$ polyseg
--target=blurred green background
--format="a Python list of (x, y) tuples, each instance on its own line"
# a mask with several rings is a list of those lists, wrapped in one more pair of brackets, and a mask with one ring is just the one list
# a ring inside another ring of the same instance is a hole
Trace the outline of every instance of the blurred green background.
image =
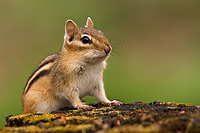
[[(46, 0), (41, 1), (37, 0), (20, 0), (16, 1), (12, 0), (1, 0), (0, 3), (0, 95), (0, 127), (3, 127), (5, 123), (5, 117), (12, 114), (14, 115), (22, 113), (22, 109), (21, 98), (24, 87), (29, 76), (42, 59), (53, 53), (59, 52), (63, 42), (64, 30), (65, 23), (67, 19), (71, 19), (75, 21), (80, 28), (85, 25), (87, 17), (90, 16), (94, 23), (94, 28), (102, 30), (113, 46), (113, 50), (112, 54), (108, 60), (108, 64), (104, 76), (104, 81), (107, 95), (109, 99), (118, 99), (126, 103), (140, 101), (149, 103), (156, 100), (167, 101), (182, 103), (190, 103), (194, 105), (200, 105), (200, 81), (200, 1), (182, 1), (184, 0), (170, 1), (158, 0), (154, 1), (110, 0), (111, 1), (101, 0), (94, 1), (92, 0), (80, 1), (58, 0), (60, 1)], [(94, 98), (86, 97), (86, 103), (97, 102)]]

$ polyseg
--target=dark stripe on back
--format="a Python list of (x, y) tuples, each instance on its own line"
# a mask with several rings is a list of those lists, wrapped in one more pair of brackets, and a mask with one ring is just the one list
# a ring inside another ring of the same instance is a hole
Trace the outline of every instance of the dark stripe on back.
[(53, 59), (43, 63), (38, 66), (31, 75), (28, 80), (28, 82), (30, 78), (41, 68), (47, 64), (48, 64), (54, 61), (55, 59), (54, 57)]
[[(49, 57), (50, 59), (51, 60), (45, 61), (46, 58), (43, 60), (41, 64), (39, 64), (39, 65), (34, 71), (28, 79), (28, 81), (26, 83), (23, 94), (25, 94), (29, 91), (27, 89), (25, 93), (25, 90), (27, 86), (29, 81), (32, 77), (39, 69), (48, 64), (52, 62), (57, 58), (54, 57), (57, 57), (55, 56), (59, 54), (52, 54), (54, 55), (50, 55), (51, 57), (48, 56), (47, 59)], [(29, 90), (30, 87), (30, 83), (28, 88)], [(53, 59), (51, 59), (51, 58), (52, 58)]]
[(44, 70), (40, 72), (30, 83), (27, 89), (25, 90), (27, 91), (23, 93), (26, 94), (34, 82), (35, 82), (40, 78), (44, 76), (49, 74), (50, 70)]

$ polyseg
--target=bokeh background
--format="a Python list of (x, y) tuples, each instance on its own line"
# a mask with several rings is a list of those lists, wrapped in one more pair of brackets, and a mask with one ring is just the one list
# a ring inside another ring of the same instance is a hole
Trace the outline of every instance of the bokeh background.
[[(67, 19), (71, 19), (75, 21), (79, 27), (83, 27), (88, 16), (92, 17), (94, 24), (94, 28), (102, 30), (113, 46), (113, 50), (112, 54), (108, 60), (108, 64), (104, 76), (104, 81), (107, 95), (109, 99), (118, 99), (125, 103), (129, 103), (139, 101), (150, 103), (156, 100), (183, 103), (190, 103), (194, 105), (200, 105), (200, 36), (200, 1), (188, 1), (180, 0), (174, 1), (156, 0), (152, 1), (112, 0), (99, 0), (95, 1), (91, 0), (82, 1), (80, 0), (76, 1), (62, 0), (57, 1), (51, 0), (36, 0), (32, 1), (22, 0), (1, 0), (0, 3), (0, 108), (0, 127), (3, 127), (5, 123), (5, 117), (12, 114), (14, 115), (22, 113), (22, 109), (21, 98), (24, 86), (28, 78), (37, 65), (48, 55), (59, 52), (63, 42), (64, 30), (65, 23)], [(85, 97), (86, 103), (94, 102), (98, 102), (93, 98)]]

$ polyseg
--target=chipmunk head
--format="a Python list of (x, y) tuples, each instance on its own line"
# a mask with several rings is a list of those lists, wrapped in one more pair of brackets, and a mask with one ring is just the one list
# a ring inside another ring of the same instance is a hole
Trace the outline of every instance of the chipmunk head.
[(86, 24), (86, 26), (82, 28), (80, 28), (71, 20), (67, 20), (65, 28), (65, 32), (63, 48), (64, 48), (70, 52), (71, 51), (79, 52), (75, 54), (81, 55), (80, 54), (89, 62), (92, 60), (95, 61), (106, 60), (109, 55), (112, 49), (110, 44), (105, 36), (101, 31), (94, 29), (93, 28), (93, 23), (91, 19), (91, 18), (88, 17)]

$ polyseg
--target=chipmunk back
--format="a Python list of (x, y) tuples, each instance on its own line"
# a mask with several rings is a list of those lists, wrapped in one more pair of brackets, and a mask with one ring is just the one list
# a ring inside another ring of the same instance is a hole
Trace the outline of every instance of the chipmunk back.
[(115, 100), (109, 101), (106, 96), (103, 83), (103, 72), (106, 66), (106, 61), (112, 49), (110, 44), (107, 39), (102, 32), (93, 28), (93, 24), (92, 20), (88, 17), (85, 28), (80, 28), (71, 20), (66, 21), (64, 41), (60, 52), (56, 54), (51, 55), (45, 58), (37, 67), (29, 78), (26, 84), (23, 94), (22, 98), (23, 106), (23, 113), (46, 113), (58, 110), (60, 108), (73, 106), (74, 108), (81, 109), (90, 110), (92, 107), (82, 103), (81, 100), (85, 95), (93, 96), (103, 104), (109, 106), (113, 105), (116, 106), (121, 104), (121, 102)]

